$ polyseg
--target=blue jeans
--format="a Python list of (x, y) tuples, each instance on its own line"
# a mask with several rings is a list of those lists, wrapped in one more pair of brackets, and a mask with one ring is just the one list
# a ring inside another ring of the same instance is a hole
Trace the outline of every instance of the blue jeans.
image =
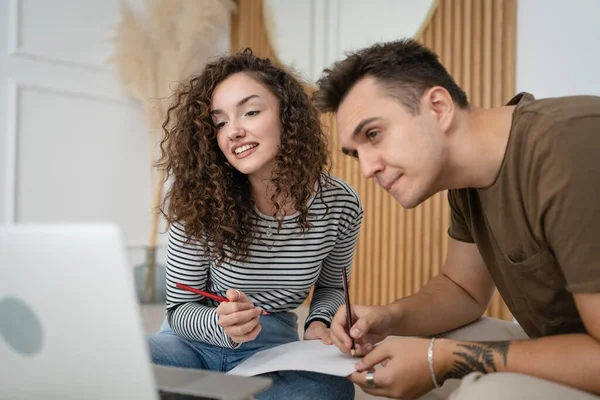
[[(152, 361), (154, 364), (225, 372), (230, 370), (257, 352), (279, 345), (299, 340), (297, 332), (297, 316), (289, 312), (281, 312), (259, 317), (262, 329), (254, 341), (243, 343), (238, 349), (228, 349), (198, 341), (192, 341), (176, 335), (165, 320), (158, 334), (147, 336)], [(283, 399), (300, 400), (349, 400), (354, 399), (354, 385), (346, 378), (306, 371), (280, 371), (260, 375), (272, 379), (273, 385), (265, 391), (255, 396), (256, 400), (279, 400)]]

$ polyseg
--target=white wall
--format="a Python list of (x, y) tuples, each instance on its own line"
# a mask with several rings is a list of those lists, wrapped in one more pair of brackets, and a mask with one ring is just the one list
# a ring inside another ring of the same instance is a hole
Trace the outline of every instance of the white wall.
[[(366, 46), (378, 40), (390, 40), (414, 34), (431, 5), (432, 0), (375, 0), (367, 2), (360, 0), (311, 0), (292, 2), (285, 0), (265, 0), (264, 4), (268, 29), (281, 59), (299, 69), (308, 80), (314, 80), (320, 76), (323, 69), (342, 57), (344, 52)], [(518, 0), (517, 5), (517, 91), (528, 91), (539, 97), (579, 94), (600, 94), (600, 55), (600, 0)]]
[(345, 52), (357, 50), (377, 42), (413, 36), (426, 18), (435, 0), (304, 0), (300, 1), (282, 0), (263, 0), (263, 6), (267, 28), (271, 42), (281, 61), (293, 66), (308, 81), (314, 81), (320, 77), (324, 68), (329, 67), (331, 63), (343, 57)]
[(600, 0), (518, 0), (517, 91), (528, 91), (538, 98), (580, 94), (591, 94), (600, 95)]
[[(143, 260), (143, 246), (147, 243), (151, 204), (149, 146), (145, 117), (139, 105), (124, 97), (117, 76), (107, 60), (112, 53), (110, 38), (119, 19), (119, 0), (0, 0), (0, 223), (108, 221), (116, 222), (124, 232), (130, 251), (131, 264), (137, 264)], [(228, 50), (228, 26), (223, 26), (222, 51)], [(145, 0), (126, 0), (137, 10), (141, 10)], [(159, 255), (159, 261), (164, 261), (164, 252)]]
[[(114, 220), (125, 232), (134, 264), (142, 259), (141, 247), (147, 242), (150, 198), (145, 120), (139, 106), (124, 98), (114, 72), (105, 62), (111, 51), (109, 37), (118, 18), (118, 0), (52, 0), (0, 0), (0, 222)], [(600, 41), (600, 0), (518, 0), (517, 88), (532, 92), (538, 97), (583, 93), (600, 94), (600, 51), (596, 50)], [(316, 75), (346, 50), (363, 46), (379, 38), (388, 39), (395, 26), (381, 21), (399, 11), (386, 6), (370, 7), (370, 14), (360, 10), (358, 0), (310, 0), (304, 5), (286, 2), (296, 18), (299, 36), (291, 39), (298, 51), (297, 63), (305, 62), (306, 75)], [(226, 52), (228, 44), (228, 27), (223, 27), (222, 48)], [(139, 9), (143, 0), (128, 0)], [(398, 24), (399, 37), (405, 35)]]

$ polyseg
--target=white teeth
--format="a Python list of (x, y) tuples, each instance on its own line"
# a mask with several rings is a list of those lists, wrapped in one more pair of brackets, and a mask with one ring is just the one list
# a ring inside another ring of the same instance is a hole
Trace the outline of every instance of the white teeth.
[(257, 144), (246, 144), (248, 145), (244, 145), (235, 149), (234, 152), (237, 155), (248, 150), (257, 146)]

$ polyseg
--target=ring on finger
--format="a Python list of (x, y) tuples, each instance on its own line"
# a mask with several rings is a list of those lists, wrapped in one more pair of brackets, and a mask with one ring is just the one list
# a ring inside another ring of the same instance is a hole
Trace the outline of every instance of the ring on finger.
[(371, 388), (375, 388), (377, 387), (374, 380), (374, 371), (368, 371), (366, 374), (366, 387)]

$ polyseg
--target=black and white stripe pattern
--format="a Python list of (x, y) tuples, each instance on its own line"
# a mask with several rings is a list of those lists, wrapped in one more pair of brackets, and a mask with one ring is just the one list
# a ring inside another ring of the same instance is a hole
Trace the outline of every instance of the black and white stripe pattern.
[(218, 267), (204, 256), (202, 250), (193, 241), (186, 244), (185, 233), (181, 226), (174, 224), (170, 227), (167, 257), (167, 312), (170, 325), (179, 336), (228, 348), (235, 348), (240, 345), (233, 342), (217, 324), (218, 318), (215, 310), (219, 303), (177, 288), (175, 283), (181, 283), (224, 296), (229, 288), (238, 289), (246, 293), (256, 306), (269, 312), (291, 311), (302, 304), (314, 285), (315, 288), (306, 325), (315, 320), (320, 320), (329, 324), (337, 308), (344, 303), (342, 273), (344, 269), (349, 277), (363, 214), (361, 202), (355, 190), (338, 178), (330, 177), (330, 184), (324, 187), (322, 196), (313, 196), (309, 208), (309, 219), (313, 228), (301, 235), (294, 215), (284, 217), (282, 229), (278, 233), (276, 220), (257, 211), (254, 221), (258, 227), (260, 235), (250, 248), (250, 256), (245, 263), (227, 261)]

